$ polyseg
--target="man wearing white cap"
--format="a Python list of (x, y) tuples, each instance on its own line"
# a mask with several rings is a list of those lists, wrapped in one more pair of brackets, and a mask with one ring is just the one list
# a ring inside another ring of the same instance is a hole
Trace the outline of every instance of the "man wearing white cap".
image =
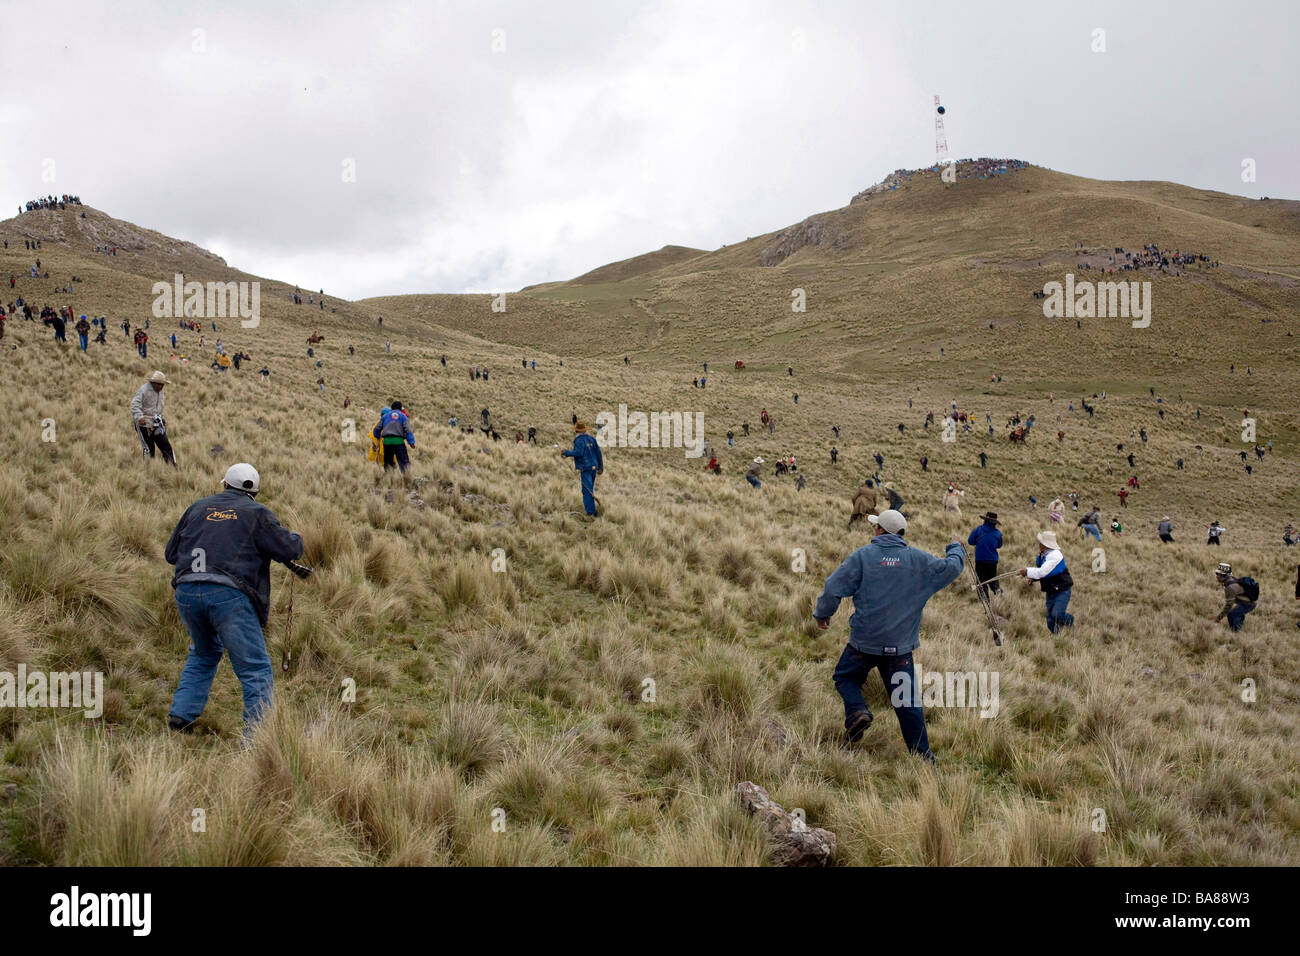
[(175, 454), (166, 436), (166, 428), (163, 413), (164, 402), (163, 387), (170, 383), (162, 371), (155, 371), (145, 383), (141, 385), (130, 402), (130, 410), (145, 458), (155, 458), (155, 448), (162, 451), (164, 460), (176, 467)]
[(300, 577), (311, 575), (311, 569), (295, 563), (304, 551), (301, 535), (282, 528), (272, 510), (254, 501), (260, 489), (260, 474), (248, 463), (237, 463), (227, 470), (220, 493), (196, 501), (185, 511), (166, 546), (165, 559), (175, 568), (172, 584), (179, 613), (191, 637), (189, 653), (170, 709), (169, 727), (188, 734), (207, 704), (210, 687), (224, 651), (242, 685), (246, 736), (271, 703), (274, 674), (262, 631), (267, 622), (270, 600), (269, 564), (273, 560), (284, 563)]
[(1073, 581), (1069, 573), (1062, 553), (1059, 548), (1054, 531), (1044, 531), (1036, 535), (1040, 550), (1033, 567), (1020, 568), (1019, 574), (1029, 580), (1038, 581), (1046, 597), (1046, 618), (1049, 632), (1055, 633), (1062, 627), (1074, 625), (1074, 617), (1067, 612)]
[(871, 543), (852, 552), (828, 579), (813, 612), (820, 628), (825, 630), (843, 598), (852, 596), (854, 605), (849, 638), (834, 672), (833, 681), (844, 702), (846, 736), (850, 742), (858, 741), (874, 719), (862, 696), (862, 686), (873, 668), (879, 669), (909, 751), (933, 763), (911, 654), (919, 644), (919, 630), (923, 608), (931, 596), (962, 574), (966, 552), (956, 537), (946, 548), (945, 558), (937, 558), (904, 542), (907, 521), (900, 512), (891, 509), (867, 518), (876, 529)]

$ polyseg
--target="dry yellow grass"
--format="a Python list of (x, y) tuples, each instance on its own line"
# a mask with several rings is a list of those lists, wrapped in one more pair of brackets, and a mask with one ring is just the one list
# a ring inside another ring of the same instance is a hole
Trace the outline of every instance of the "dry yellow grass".
[[(1095, 319), (1078, 332), (1045, 322), (1028, 291), (1065, 272), (1073, 240), (1130, 247), (1151, 239), (1276, 272), (1299, 271), (1294, 213), (1156, 184), (1099, 184), (1032, 169), (982, 191), (926, 184), (828, 216), (858, 217), (847, 251), (808, 249), (767, 270), (753, 263), (761, 238), (617, 283), (537, 289), (494, 314), (485, 295), (291, 305), (283, 283), (264, 282), (260, 328), (220, 320), (204, 336), (253, 353), (252, 365), (223, 375), (167, 361), (173, 320), (151, 320), (151, 360), (140, 360), (116, 324), (147, 316), (154, 280), (241, 278), (210, 258), (101, 216), (39, 213), (0, 223), (2, 271), (28, 299), (110, 316), (109, 346), (55, 348), (47, 328), (11, 317), (0, 355), (0, 523), (0, 668), (103, 669), (109, 698), (102, 721), (35, 709), (0, 711), (1, 780), (20, 787), (1, 807), (0, 861), (67, 864), (762, 864), (762, 831), (737, 808), (734, 784), (750, 778), (840, 837), (837, 864), (1293, 864), (1298, 862), (1295, 553), (1280, 546), (1280, 527), (1296, 516), (1295, 285), (1259, 272), (1159, 280), (1150, 330)], [(880, 450), (914, 517), (909, 539), (933, 552), (987, 507), (1003, 514), (1006, 566), (1031, 558), (1049, 499), (1073, 488), (1110, 517), (1128, 468), (1114, 444), (1136, 447), (1142, 486), (1123, 513), (1125, 534), (1105, 536), (1106, 573), (1091, 573), (1092, 548), (1067, 523), (1062, 543), (1076, 579), (1073, 630), (1047, 634), (1040, 593), (1012, 585), (997, 607), (1010, 621), (1006, 646), (993, 647), (978, 605), (960, 581), (930, 602), (917, 659), (927, 671), (999, 671), (1002, 709), (992, 720), (962, 708), (928, 712), (939, 772), (907, 757), (877, 676), (867, 687), (878, 721), (859, 745), (845, 746), (830, 670), (844, 640), (847, 605), (826, 633), (807, 617), (823, 579), (864, 536), (845, 530), (849, 496)], [(186, 648), (161, 550), (180, 512), (238, 459), (260, 467), (266, 504), (304, 535), (317, 575), (294, 588), (294, 632), (284, 634), (289, 576), (276, 568), (269, 646), (293, 650), (293, 670), (277, 677), (277, 710), (248, 751), (239, 747), (239, 685), (223, 664), (198, 737), (168, 736), (163, 723)], [(608, 449), (600, 520), (583, 523), (575, 473), (552, 446), (569, 442), (571, 417), (619, 406), (702, 412), (725, 473), (712, 477), (679, 450)], [(392, 397), (414, 412), (419, 509), (344, 436), (347, 418), (363, 433)], [(182, 469), (142, 464), (125, 405), (153, 367), (168, 370), (167, 413)], [(1265, 598), (1239, 635), (1211, 622), (1221, 600), (1210, 571), (1223, 559), (1261, 581)], [(1240, 409), (1249, 406), (1274, 449), (1247, 479), (1238, 460)], [(807, 490), (767, 473), (761, 493), (741, 481), (745, 461), (797, 454)], [(946, 445), (920, 421), (954, 401), (976, 413), (975, 430)], [(26, 280), (23, 235), (42, 235), (50, 280)], [(1038, 416), (1030, 445), (1010, 448), (1002, 424), (1014, 410)], [(501, 443), (456, 432), (486, 405), (499, 425)], [(949, 478), (968, 488), (962, 520), (941, 514), (938, 496)], [(1199, 529), (1216, 517), (1229, 528), (1223, 549), (1207, 549)], [(1105, 389), (1095, 420), (1076, 410), (1079, 395)], [(1169, 512), (1178, 544), (1160, 546), (1153, 525)], [(809, 313), (789, 313), (792, 287), (808, 289)], [(116, 259), (92, 252), (107, 234), (124, 247)], [(841, 426), (839, 466), (828, 463), (832, 424)], [(326, 336), (313, 362), (303, 340), (316, 328)], [(702, 360), (711, 362), (708, 389), (690, 388)], [(539, 447), (512, 442), (530, 424), (539, 427)], [(761, 406), (777, 417), (775, 436), (759, 427)], [(197, 356), (197, 333), (177, 333), (186, 354)], [(41, 441), (45, 418), (55, 419), (57, 441)], [(1258, 683), (1257, 701), (1242, 701), (1244, 679)], [(1166, 398), (1163, 423), (1147, 386)], [(75, 273), (75, 295), (53, 295)]]

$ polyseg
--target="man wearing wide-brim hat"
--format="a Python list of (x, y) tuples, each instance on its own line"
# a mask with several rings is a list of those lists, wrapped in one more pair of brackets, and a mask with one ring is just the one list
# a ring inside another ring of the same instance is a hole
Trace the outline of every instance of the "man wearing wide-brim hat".
[(1062, 627), (1074, 625), (1074, 617), (1067, 612), (1073, 580), (1069, 573), (1054, 532), (1044, 531), (1035, 535), (1039, 545), (1039, 553), (1035, 560), (1035, 567), (1020, 568), (1019, 574), (1029, 580), (1038, 581), (1046, 597), (1046, 618), (1049, 632), (1055, 633)]
[(968, 544), (975, 546), (974, 562), (977, 579), (986, 595), (990, 590), (997, 595), (1001, 593), (1000, 583), (996, 579), (998, 572), (999, 550), (1003, 542), (1002, 535), (998, 527), (999, 522), (997, 514), (990, 511), (982, 515), (983, 523), (974, 528), (968, 538)]
[(575, 436), (573, 448), (561, 450), (562, 457), (572, 457), (580, 477), (585, 513), (592, 518), (598, 515), (598, 502), (594, 495), (594, 482), (595, 476), (603, 473), (603, 456), (597, 440), (587, 433), (587, 424), (578, 420), (574, 425)]
[(130, 403), (130, 411), (137, 434), (142, 446), (143, 456), (147, 459), (155, 458), (155, 450), (160, 450), (164, 460), (176, 467), (175, 454), (166, 435), (166, 424), (163, 416), (164, 402), (163, 387), (171, 383), (161, 370), (153, 372), (149, 378), (135, 393)]

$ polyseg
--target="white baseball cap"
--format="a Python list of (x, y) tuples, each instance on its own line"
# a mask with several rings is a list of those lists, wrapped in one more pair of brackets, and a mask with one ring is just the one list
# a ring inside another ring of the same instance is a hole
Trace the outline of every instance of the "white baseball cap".
[(258, 472), (251, 464), (239, 463), (230, 467), (224, 475), (224, 484), (234, 489), (256, 494), (260, 489), (260, 477)]
[(868, 515), (868, 521), (872, 524), (877, 525), (888, 533), (899, 533), (905, 531), (908, 523), (901, 513), (893, 509), (884, 510), (880, 515)]

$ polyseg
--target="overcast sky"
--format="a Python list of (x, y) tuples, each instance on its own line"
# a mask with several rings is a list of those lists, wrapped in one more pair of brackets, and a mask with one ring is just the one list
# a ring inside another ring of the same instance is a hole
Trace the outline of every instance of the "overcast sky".
[[(670, 243), (714, 249), (837, 207), (896, 168), (930, 165), (935, 159), (933, 95), (941, 94), (953, 156), (1007, 156), (1093, 178), (1166, 180), (1254, 197), (1300, 198), (1300, 124), (1295, 118), (1300, 2), (1247, 0), (1236, 3), (897, 2), (765, 0), (358, 2), (0, 2), (7, 65), (0, 83), (0, 193), (13, 213), (26, 198), (67, 191), (109, 214), (208, 247), (237, 268), (350, 298), (406, 292), (493, 292), (572, 276)], [(1246, 158), (1255, 160), (1256, 182), (1241, 179)]]

